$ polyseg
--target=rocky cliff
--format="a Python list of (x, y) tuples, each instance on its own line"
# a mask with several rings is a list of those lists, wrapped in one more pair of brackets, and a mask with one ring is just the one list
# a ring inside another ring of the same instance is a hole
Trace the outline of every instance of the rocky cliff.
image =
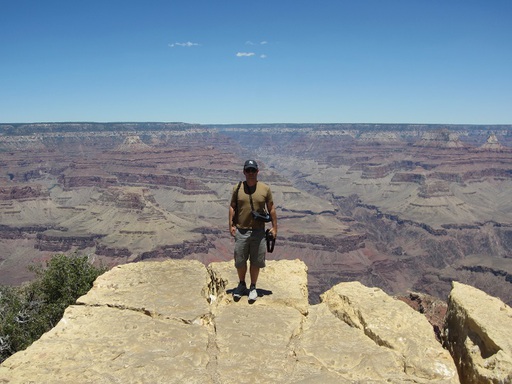
[[(370, 288), (356, 282), (340, 283), (323, 294), (321, 304), (308, 304), (307, 266), (299, 260), (270, 261), (260, 275), (257, 301), (250, 305), (246, 297), (235, 303), (229, 294), (238, 281), (231, 262), (216, 262), (206, 267), (198, 261), (169, 260), (123, 264), (98, 277), (91, 291), (67, 309), (61, 321), (29, 348), (10, 357), (0, 367), (0, 382), (9, 383), (281, 383), (370, 383), (374, 382), (459, 383), (459, 375), (453, 359), (437, 340), (431, 326), (423, 315), (377, 288)], [(447, 345), (456, 357), (464, 382), (511, 382), (512, 339), (508, 331), (512, 325), (512, 309), (501, 302), (465, 285), (455, 283), (450, 302)], [(487, 309), (487, 316), (480, 316), (479, 306)], [(478, 376), (466, 372), (478, 371)]]

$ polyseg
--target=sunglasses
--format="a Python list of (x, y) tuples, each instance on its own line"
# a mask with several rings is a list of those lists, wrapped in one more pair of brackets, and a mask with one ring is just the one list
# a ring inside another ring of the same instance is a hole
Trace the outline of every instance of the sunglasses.
[(249, 168), (244, 171), (247, 173), (256, 173), (258, 172), (257, 169), (253, 168)]

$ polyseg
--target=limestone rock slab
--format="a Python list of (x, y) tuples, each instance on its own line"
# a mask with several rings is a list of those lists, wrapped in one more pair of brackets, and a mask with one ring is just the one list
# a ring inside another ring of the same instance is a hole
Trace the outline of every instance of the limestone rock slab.
[(319, 365), (329, 371), (337, 373), (336, 380), (343, 382), (374, 380), (389, 380), (393, 382), (406, 381), (407, 376), (403, 371), (403, 359), (392, 350), (375, 343), (359, 331), (333, 315), (325, 302), (311, 307), (309, 314), (304, 324), (297, 351), (297, 356), (302, 369), (306, 366)]
[(76, 303), (93, 306), (101, 305), (138, 310), (157, 316), (168, 318), (177, 318), (187, 322), (202, 321), (201, 319), (209, 313), (209, 307), (207, 299), (210, 277), (204, 265), (197, 261), (166, 260), (161, 262), (146, 262), (125, 264), (115, 267), (97, 278), (92, 289), (85, 295), (78, 299)]
[(0, 366), (0, 382), (15, 383), (181, 383), (212, 383), (207, 371), (209, 356), (207, 352), (209, 336), (207, 328), (200, 325), (191, 325), (176, 321), (169, 321), (153, 318), (140, 312), (104, 307), (70, 306), (57, 326), (45, 334), (25, 351), (13, 355)]
[[(266, 261), (266, 267), (260, 270), (257, 287), (259, 298), (253, 305), (271, 305), (291, 307), (296, 309), (301, 313), (306, 315), (309, 307), (308, 296), (307, 266), (302, 260), (294, 260)], [(217, 305), (229, 305), (233, 301), (231, 293), (234, 288), (239, 284), (238, 276), (233, 262), (213, 262), (208, 267), (212, 279), (215, 283), (215, 287), (212, 290), (216, 297)], [(241, 299), (241, 303), (247, 303), (247, 296)], [(249, 279), (249, 272), (246, 277)]]
[(224, 307), (215, 318), (216, 327), (217, 371), (221, 383), (281, 383), (290, 382), (289, 374), (293, 371), (294, 361), (294, 349), (293, 340), (299, 333), (303, 317), (296, 309), (284, 306), (268, 305), (251, 306), (234, 304)]
[(455, 360), (460, 362), (459, 373), (462, 381), (466, 383), (512, 383), (512, 308), (505, 304), (500, 300), (490, 296), (482, 291), (468, 285), (453, 282), (449, 298), (445, 329), (446, 342)]
[(421, 380), (443, 382), (458, 382), (457, 370), (451, 356), (436, 340), (431, 326), (424, 316), (415, 311), (404, 303), (391, 297), (380, 289), (366, 287), (358, 282), (339, 283), (320, 297), (334, 315), (362, 333), (376, 344), (389, 349), (401, 356), (403, 368), (407, 375)]
[(301, 260), (269, 261), (267, 267), (261, 271), (258, 286), (260, 296), (255, 303), (249, 303), (247, 295), (235, 303), (230, 292), (239, 282), (232, 262), (214, 263), (207, 267), (195, 261), (183, 260), (170, 260), (162, 262), (143, 262), (123, 265), (115, 268), (98, 278), (90, 292), (79, 299), (77, 305), (70, 306), (57, 326), (27, 349), (12, 356), (0, 366), (0, 383), (183, 383), (370, 383), (375, 382), (449, 383), (458, 382), (457, 372), (449, 355), (438, 343), (427, 320), (404, 303), (393, 299), (378, 289), (364, 287), (358, 283), (342, 283), (325, 293), (321, 305), (308, 306), (307, 269)]

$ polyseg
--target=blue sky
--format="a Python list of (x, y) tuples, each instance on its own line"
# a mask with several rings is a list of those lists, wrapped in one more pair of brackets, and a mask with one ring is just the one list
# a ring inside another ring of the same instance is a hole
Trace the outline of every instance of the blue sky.
[(0, 122), (115, 121), (181, 121), (191, 123), (383, 123), (512, 124), (512, 0), (351, 0), (261, 0), (257, 1), (203, 0), (166, 1), (92, 0), (0, 0)]

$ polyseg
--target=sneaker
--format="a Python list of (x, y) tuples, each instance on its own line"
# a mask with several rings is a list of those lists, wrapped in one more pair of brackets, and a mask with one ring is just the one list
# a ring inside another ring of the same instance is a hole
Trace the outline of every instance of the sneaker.
[(252, 287), (249, 292), (249, 299), (250, 301), (254, 301), (258, 298), (258, 294), (256, 288), (254, 287)]
[(233, 292), (233, 296), (236, 298), (240, 298), (245, 294), (247, 289), (246, 284), (245, 282), (240, 282)]

